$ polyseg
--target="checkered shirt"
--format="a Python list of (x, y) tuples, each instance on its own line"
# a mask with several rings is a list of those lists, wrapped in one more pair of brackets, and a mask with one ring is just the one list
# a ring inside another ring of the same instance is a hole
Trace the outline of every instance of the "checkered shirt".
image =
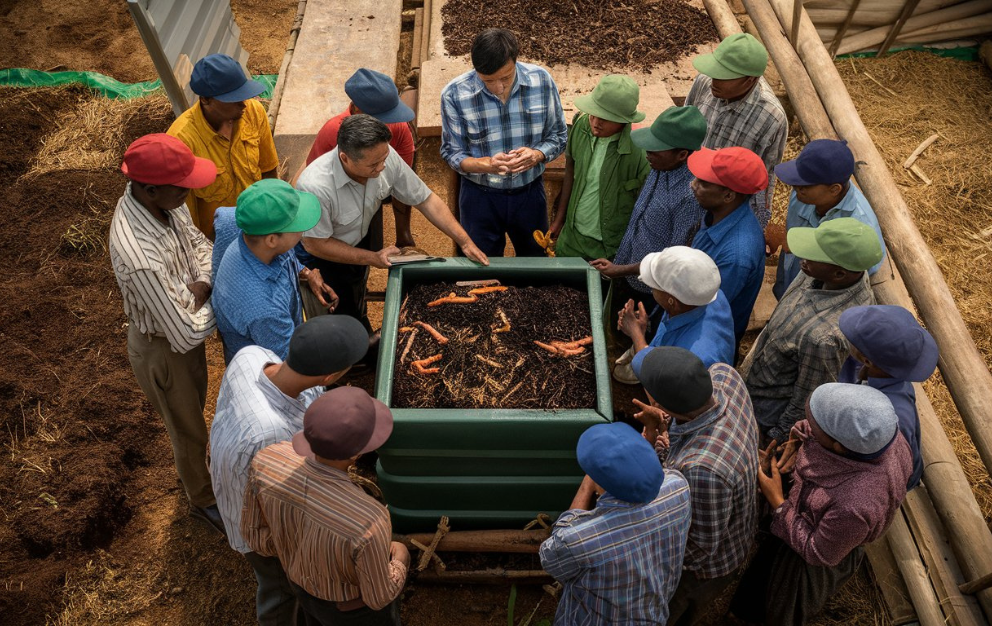
[(757, 524), (756, 494), (758, 459), (758, 432), (750, 400), (743, 379), (730, 365), (718, 363), (709, 367), (716, 405), (691, 421), (683, 424), (673, 422), (669, 429), (670, 447), (664, 462), (667, 471), (673, 469), (679, 470), (688, 482), (691, 494), (692, 516), (683, 568), (703, 579), (717, 578), (733, 572), (743, 564), (752, 546)]
[(764, 78), (760, 78), (757, 84), (745, 98), (734, 102), (716, 98), (711, 94), (711, 77), (700, 74), (695, 80), (684, 103), (698, 107), (707, 120), (707, 135), (703, 144), (705, 148), (716, 149), (730, 147), (743, 147), (753, 151), (762, 159), (768, 171), (769, 184), (766, 190), (752, 196), (751, 206), (763, 229), (769, 221), (775, 180), (774, 167), (781, 162), (788, 136), (788, 120), (781, 104)]
[(459, 166), (466, 157), (482, 158), (526, 146), (540, 151), (546, 156), (545, 163), (551, 162), (565, 150), (567, 136), (567, 129), (557, 87), (547, 70), (535, 65), (516, 62), (516, 78), (509, 97), (505, 105), (499, 98), (488, 91), (474, 70), (457, 77), (444, 88), (441, 98), (442, 116), (442, 132), (441, 155), (453, 169), (473, 182), (482, 186), (503, 189), (514, 189), (529, 184), (543, 173), (545, 166), (540, 164), (521, 173), (505, 175), (465, 173)]
[(542, 567), (563, 585), (554, 626), (600, 626), (604, 624), (665, 624), (669, 614), (668, 604), (679, 582), (690, 519), (690, 503), (689, 488), (684, 477), (676, 470), (666, 470), (664, 482), (657, 497), (647, 504), (634, 504), (620, 500), (607, 493), (600, 496), (594, 509), (589, 511), (575, 509), (564, 512), (556, 522), (551, 535), (539, 548)]

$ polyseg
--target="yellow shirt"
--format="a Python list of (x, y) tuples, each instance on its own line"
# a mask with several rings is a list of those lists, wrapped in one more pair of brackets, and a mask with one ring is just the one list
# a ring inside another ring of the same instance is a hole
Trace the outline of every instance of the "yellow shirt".
[(198, 102), (176, 119), (167, 132), (183, 141), (196, 156), (209, 159), (217, 165), (217, 177), (214, 183), (206, 188), (191, 190), (187, 202), (194, 224), (212, 240), (214, 236), (213, 215), (217, 208), (223, 206), (236, 206), (237, 197), (247, 187), (261, 179), (262, 173), (275, 169), (278, 165), (278, 159), (266, 112), (257, 100), (249, 99), (242, 117), (234, 123), (230, 140), (216, 132), (206, 120)]

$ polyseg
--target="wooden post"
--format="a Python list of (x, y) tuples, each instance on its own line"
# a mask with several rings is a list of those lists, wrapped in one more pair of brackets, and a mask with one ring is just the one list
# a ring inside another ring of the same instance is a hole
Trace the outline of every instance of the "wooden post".
[[(436, 552), (482, 552), (525, 553), (536, 554), (541, 543), (550, 536), (550, 531), (546, 529), (538, 530), (502, 530), (456, 531), (447, 533), (436, 547)], [(394, 536), (394, 540), (403, 542), (410, 548), (413, 540), (425, 545), (430, 543), (434, 537), (434, 533), (420, 533), (422, 534), (398, 535)]]
[(803, 4), (802, 0), (793, 0), (793, 18), (790, 41), (794, 47), (798, 42), (800, 18), (803, 8)]
[[(920, 0), (907, 0), (899, 17), (881, 46), (876, 55), (878, 57), (884, 55), (897, 38), (906, 22), (912, 15), (918, 5)], [(798, 27), (796, 24), (794, 27)]]
[(922, 564), (915, 544), (900, 510), (896, 515), (886, 535), (890, 547), (905, 581), (921, 624), (923, 626), (943, 626), (945, 622), (935, 594)]
[[(936, 261), (918, 230), (884, 160), (873, 143), (828, 53), (818, 38), (808, 16), (802, 13), (798, 53), (838, 134), (847, 141), (859, 163), (856, 173), (857, 180), (879, 219), (890, 256), (899, 270), (929, 330), (934, 336), (940, 348), (940, 368), (957, 407), (987, 470), (992, 469), (992, 382), (992, 376), (968, 331)], [(790, 21), (787, 0), (755, 0), (770, 3), (783, 24)]]
[[(922, 387), (916, 384), (917, 406), (921, 423), (921, 439), (925, 467), (924, 480), (929, 484), (937, 486), (930, 494), (954, 544), (965, 577), (974, 580), (992, 572), (992, 536), (957, 457)], [(791, 60), (798, 53), (790, 47), (769, 45), (769, 52), (782, 76), (796, 112), (805, 128), (817, 129), (810, 137), (830, 137), (825, 131), (831, 124), (821, 100), (797, 86), (808, 84), (810, 77), (802, 64), (797, 65)], [(892, 279), (875, 286), (878, 303), (899, 305), (913, 311), (914, 305), (897, 270)], [(768, 24), (768, 0), (746, 0), (746, 7), (767, 44), (783, 37), (780, 23)], [(903, 202), (896, 189), (891, 196), (880, 195), (866, 184), (865, 167), (855, 175), (876, 211), (882, 217), (884, 207), (890, 210), (894, 202)], [(992, 616), (992, 594), (987, 590), (977, 596), (987, 617)], [(895, 257), (893, 250), (900, 247), (899, 241), (894, 247), (888, 219), (882, 225), (891, 258)], [(811, 40), (805, 35), (802, 45), (818, 47), (822, 56), (833, 66), (819, 39)], [(928, 250), (916, 232), (917, 240), (909, 244), (917, 255)], [(937, 333), (933, 324), (927, 325), (938, 337), (938, 342), (945, 342), (954, 334)], [(847, 94), (846, 89), (841, 82), (831, 86)], [(944, 343), (945, 354), (952, 349), (955, 342)], [(859, 159), (862, 152), (861, 146), (852, 146)], [(952, 301), (949, 313), (957, 312)], [(985, 371), (983, 362), (975, 372)], [(930, 306), (927, 310), (931, 312), (937, 307)], [(809, 23), (804, 14), (803, 23)], [(833, 124), (840, 124), (834, 117)]]
[[(971, 0), (934, 11), (911, 17), (903, 27), (904, 37), (909, 37), (915, 30), (960, 19), (975, 16), (992, 10), (992, 0)], [(834, 50), (833, 45), (831, 47), (832, 54), (845, 54), (870, 48), (884, 41), (890, 28), (884, 27), (877, 27), (850, 36)], [(838, 42), (836, 35), (834, 44)]]
[(729, 7), (726, 0), (703, 0), (704, 5), (719, 34), (720, 38), (724, 39), (733, 34), (742, 32), (741, 28), (735, 16)]
[[(837, 50), (841, 43), (854, 18), (856, 12), (860, 4), (861, 0), (854, 0), (844, 21), (834, 36), (829, 52), (832, 57), (836, 56)], [(799, 16), (794, 15), (793, 22), (793, 29), (798, 31), (798, 25), (800, 21)]]

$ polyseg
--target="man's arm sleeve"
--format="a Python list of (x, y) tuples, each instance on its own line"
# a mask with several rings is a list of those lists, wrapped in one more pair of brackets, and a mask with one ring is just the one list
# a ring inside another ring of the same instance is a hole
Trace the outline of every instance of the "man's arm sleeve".
[(182, 220), (182, 227), (186, 235), (190, 240), (197, 266), (198, 274), (195, 280), (212, 284), (212, 261), (213, 245), (210, 241), (199, 229), (195, 227), (191, 220)]
[(799, 513), (798, 507), (803, 505), (790, 499), (774, 514), (771, 529), (772, 533), (782, 539), (810, 565), (822, 567), (833, 567), (840, 563), (852, 550), (863, 544), (868, 532), (868, 528), (861, 519), (851, 511), (839, 510), (829, 510), (814, 527)]
[(269, 315), (261, 316), (253, 319), (248, 328), (249, 333), (255, 344), (271, 350), (283, 360), (287, 358), (291, 338), (296, 326), (289, 312), (278, 312), (272, 311)]
[(549, 163), (562, 154), (566, 147), (568, 135), (567, 126), (564, 119), (564, 114), (557, 87), (553, 79), (548, 74), (547, 79), (547, 98), (546, 109), (548, 113), (545, 121), (542, 142), (532, 147), (541, 151), (546, 157), (545, 162)]
[(464, 122), (462, 113), (456, 105), (450, 92), (444, 91), (441, 98), (441, 111), (442, 133), (440, 152), (442, 157), (455, 172), (463, 173), (460, 167), (462, 161), (471, 155), (466, 144)]
[(691, 520), (686, 549), (686, 562), (697, 562), (707, 559), (716, 553), (721, 547), (728, 524), (733, 493), (722, 479), (706, 469), (698, 466), (692, 466), (683, 471), (692, 495)]
[(797, 377), (790, 402), (780, 418), (777, 425), (769, 429), (768, 436), (783, 442), (795, 423), (805, 418), (805, 408), (807, 400), (814, 390), (822, 384), (835, 381), (844, 361), (848, 355), (847, 346), (841, 346), (836, 336), (823, 337), (807, 336), (801, 338), (797, 349), (799, 360)]
[(356, 559), (356, 569), (359, 579), (359, 587), (361, 591), (361, 598), (368, 607), (374, 610), (379, 610), (385, 607), (398, 597), (404, 586), (407, 575), (407, 567), (401, 561), (391, 560), (390, 555), (388, 535), (383, 538), (374, 537), (359, 550)]
[(539, 550), (540, 561), (544, 570), (559, 582), (566, 582), (578, 576), (582, 570), (577, 559), (573, 556), (571, 549), (561, 537), (561, 533), (557, 531), (561, 522), (561, 517), (555, 525), (555, 529), (549, 538), (542, 543)]
[(171, 346), (180, 353), (185, 353), (200, 345), (213, 331), (216, 326), (212, 305), (209, 301), (194, 312), (195, 296), (183, 285), (172, 285), (157, 272), (150, 270), (138, 270), (130, 274), (130, 279), (135, 291), (141, 295), (141, 303), (131, 302), (139, 308), (146, 310), (155, 322), (156, 326), (163, 330)]
[(244, 504), (242, 510), (240, 532), (247, 545), (255, 552), (263, 556), (275, 556), (275, 549), (270, 530), (262, 512), (257, 496), (258, 487), (254, 470), (249, 473), (244, 496)]

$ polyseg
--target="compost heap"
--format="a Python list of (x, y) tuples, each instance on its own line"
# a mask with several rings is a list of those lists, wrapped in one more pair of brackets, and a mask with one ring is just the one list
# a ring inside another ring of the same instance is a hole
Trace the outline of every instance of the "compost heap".
[(572, 0), (568, 2), (548, 2), (544, 0), (512, 0), (501, 2), (486, 0), (447, 0), (442, 9), (443, 22), (442, 30), (447, 54), (454, 56), (469, 54), (476, 34), (490, 27), (506, 28), (518, 34), (522, 56), (550, 64), (579, 62), (590, 68), (610, 70), (625, 67), (648, 70), (695, 53), (699, 44), (719, 40), (713, 22), (706, 13), (682, 0), (625, 0), (621, 2), (603, 2), (599, 0)]
[(457, 285), (448, 282), (415, 286), (408, 294), (400, 310), (392, 407), (397, 408), (472, 408), (572, 409), (596, 407), (596, 391), (588, 298), (585, 293), (561, 285), (532, 287)]

